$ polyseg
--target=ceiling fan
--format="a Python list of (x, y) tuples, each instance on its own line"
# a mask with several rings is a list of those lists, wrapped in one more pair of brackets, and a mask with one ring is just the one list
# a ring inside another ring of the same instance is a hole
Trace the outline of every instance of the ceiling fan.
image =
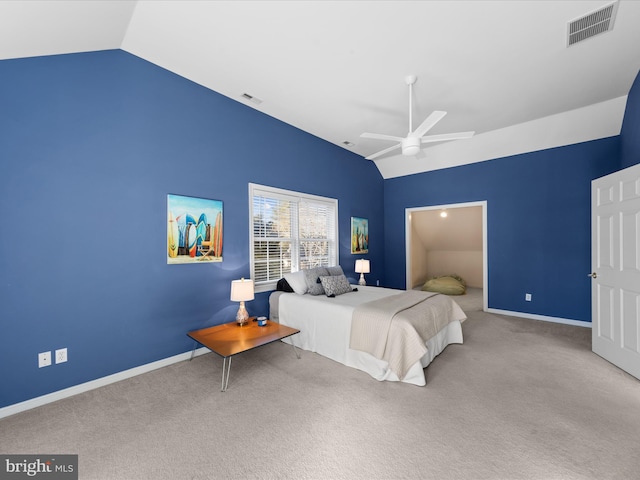
[(412, 130), (412, 93), (413, 85), (417, 80), (416, 75), (409, 75), (405, 77), (405, 81), (409, 87), (409, 133), (405, 138), (390, 135), (371, 133), (364, 133), (359, 136), (365, 138), (400, 142), (398, 144), (368, 156), (364, 158), (371, 160), (379, 157), (398, 148), (402, 148), (402, 154), (408, 156), (416, 155), (420, 150), (421, 144), (443, 141), (463, 139), (469, 138), (474, 135), (475, 131), (423, 136), (438, 122), (448, 113), (444, 111), (435, 111), (430, 115), (414, 130)]

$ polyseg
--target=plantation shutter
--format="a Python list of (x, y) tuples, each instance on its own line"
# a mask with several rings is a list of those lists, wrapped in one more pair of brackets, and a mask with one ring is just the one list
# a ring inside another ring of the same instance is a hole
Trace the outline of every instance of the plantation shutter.
[(318, 266), (332, 266), (338, 264), (337, 200), (254, 184), (249, 184), (250, 223), (251, 273), (257, 291), (266, 291), (275, 288), (275, 283), (287, 273)]
[(254, 271), (253, 279), (255, 284), (281, 279), (284, 274), (292, 271), (292, 263), (294, 244), (294, 232), (297, 227), (295, 211), (297, 207), (295, 199), (284, 196), (271, 194), (267, 196), (262, 192), (254, 192), (253, 203), (253, 265)]
[(299, 231), (300, 269), (305, 269), (320, 266), (328, 266), (331, 264), (332, 250), (335, 244), (335, 238), (333, 236), (335, 229), (333, 224), (335, 216), (332, 206), (323, 203), (308, 201), (301, 201), (299, 205)]

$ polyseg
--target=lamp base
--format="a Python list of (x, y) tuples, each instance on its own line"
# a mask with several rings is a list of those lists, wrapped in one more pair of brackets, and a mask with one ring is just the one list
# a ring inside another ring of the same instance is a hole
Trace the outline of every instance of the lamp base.
[(361, 286), (366, 286), (366, 283), (363, 272), (362, 274), (361, 272), (360, 278), (358, 284)]
[(236, 321), (237, 325), (242, 326), (246, 325), (248, 322), (249, 316), (244, 304), (244, 301), (242, 301), (241, 300), (239, 309), (236, 316)]

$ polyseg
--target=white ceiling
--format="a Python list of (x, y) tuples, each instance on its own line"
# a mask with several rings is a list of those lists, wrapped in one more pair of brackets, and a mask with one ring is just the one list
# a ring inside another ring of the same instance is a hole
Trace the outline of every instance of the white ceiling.
[[(475, 138), (431, 145), (416, 157), (386, 156), (375, 161), (384, 179), (619, 134), (627, 94), (640, 68), (640, 1), (620, 0), (614, 30), (566, 48), (567, 22), (609, 4), (612, 0), (424, 1), (17, 1), (0, 1), (0, 59), (16, 58), (120, 48), (330, 142), (366, 156), (393, 144), (359, 137), (364, 131), (401, 136), (408, 134), (408, 90), (403, 78), (409, 73), (419, 76), (414, 89), (413, 128), (435, 109), (449, 112), (429, 133), (433, 134), (475, 130)], [(241, 97), (244, 92), (263, 100), (259, 106)], [(345, 139), (356, 144), (350, 148), (343, 146)]]

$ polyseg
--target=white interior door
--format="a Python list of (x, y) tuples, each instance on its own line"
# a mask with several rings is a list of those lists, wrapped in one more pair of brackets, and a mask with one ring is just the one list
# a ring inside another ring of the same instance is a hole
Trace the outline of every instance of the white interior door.
[(634, 376), (640, 379), (640, 164), (592, 181), (592, 351)]

